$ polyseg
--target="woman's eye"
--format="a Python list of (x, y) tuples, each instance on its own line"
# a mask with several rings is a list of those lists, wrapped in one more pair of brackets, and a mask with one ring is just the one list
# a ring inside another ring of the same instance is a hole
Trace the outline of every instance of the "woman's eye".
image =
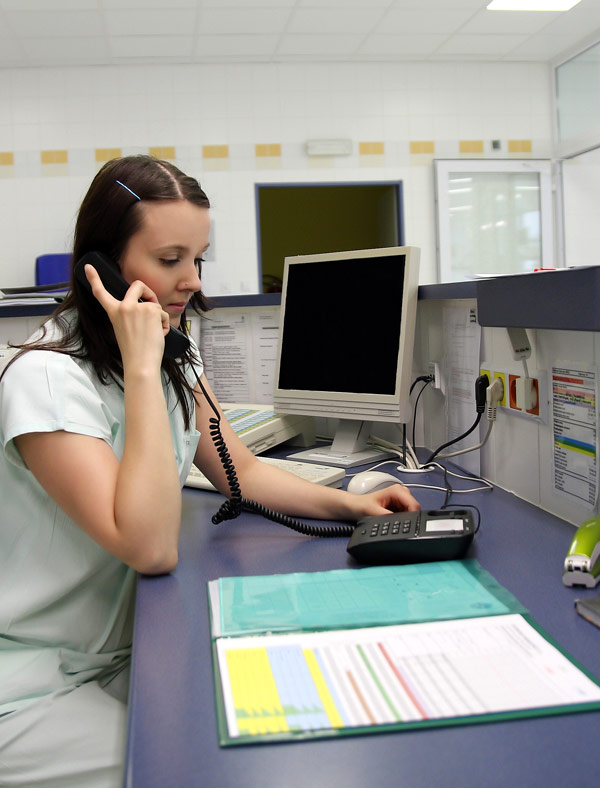
[(194, 262), (199, 272), (201, 270), (202, 264), (205, 261), (203, 257), (199, 257), (201, 258), (195, 258)]
[(175, 258), (171, 259), (167, 258), (160, 258), (160, 262), (165, 265), (170, 266), (177, 264), (179, 262), (179, 258)]

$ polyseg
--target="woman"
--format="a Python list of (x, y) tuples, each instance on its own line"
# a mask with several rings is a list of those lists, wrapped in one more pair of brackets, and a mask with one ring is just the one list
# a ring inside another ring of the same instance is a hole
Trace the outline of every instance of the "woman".
[[(181, 506), (181, 487), (193, 461), (227, 498), (231, 489), (208, 427), (214, 411), (199, 386), (217, 403), (202, 372), (202, 364), (194, 343), (177, 361), (163, 356), (165, 335), (171, 325), (185, 330), (185, 308), (205, 311), (199, 270), (209, 237), (209, 201), (197, 182), (166, 162), (141, 156), (112, 160), (98, 172), (80, 208), (74, 236), (74, 261), (93, 250), (114, 259), (130, 288), (121, 302), (108, 293), (92, 265), (84, 268), (92, 293), (75, 278), (71, 293), (42, 330), (8, 366), (0, 383), (0, 487), (3, 503), (0, 518), (0, 785), (55, 786), (111, 786), (120, 784), (125, 741), (127, 677), (135, 571), (153, 574), (168, 572), (176, 566)], [(401, 484), (362, 497), (307, 482), (256, 460), (223, 418), (222, 432), (245, 497), (284, 514), (321, 519), (354, 520), (392, 510), (419, 508), (417, 502)]]

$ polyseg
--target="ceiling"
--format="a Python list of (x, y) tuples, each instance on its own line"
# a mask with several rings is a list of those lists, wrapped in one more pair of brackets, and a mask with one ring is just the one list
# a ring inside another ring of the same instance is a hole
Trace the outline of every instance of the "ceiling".
[(485, 10), (489, 0), (0, 0), (0, 67), (164, 63), (315, 62), (424, 61), (467, 60), (548, 62), (572, 53), (582, 42), (588, 44), (600, 37), (600, 0), (583, 0), (568, 12), (494, 12)]

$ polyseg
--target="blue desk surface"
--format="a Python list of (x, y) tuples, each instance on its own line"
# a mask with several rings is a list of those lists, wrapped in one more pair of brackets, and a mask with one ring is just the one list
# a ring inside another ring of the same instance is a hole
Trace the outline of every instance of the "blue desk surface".
[[(157, 578), (141, 577), (138, 584), (132, 674), (126, 785), (153, 788), (260, 786), (266, 788), (399, 786), (403, 788), (458, 786), (462, 788), (551, 787), (585, 788), (598, 785), (598, 745), (600, 712), (297, 743), (219, 748), (218, 743), (211, 660), (206, 581), (224, 576), (311, 571), (357, 566), (345, 551), (346, 539), (312, 540), (252, 515), (244, 515), (236, 521), (213, 526), (209, 520), (222, 499), (216, 494), (185, 489), (179, 567), (170, 575)], [(562, 563), (574, 533), (573, 526), (499, 489), (490, 492), (456, 497), (455, 501), (475, 503), (482, 510), (482, 525), (467, 556), (474, 557), (527, 607), (536, 621), (587, 669), (600, 678), (600, 631), (575, 613), (572, 600), (600, 592), (565, 588), (561, 580)], [(415, 491), (424, 509), (441, 505), (442, 493)]]

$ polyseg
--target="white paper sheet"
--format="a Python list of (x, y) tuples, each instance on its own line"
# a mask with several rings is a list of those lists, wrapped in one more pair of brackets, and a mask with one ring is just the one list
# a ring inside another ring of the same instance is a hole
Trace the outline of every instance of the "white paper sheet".
[(218, 399), (225, 402), (250, 402), (260, 404), (272, 404), (278, 338), (279, 306), (250, 308), (221, 308), (213, 310), (200, 324), (200, 351), (205, 367), (206, 376)]
[(518, 614), (470, 619), (335, 631), (218, 639), (217, 649), (229, 734), (233, 736), (367, 726), (509, 712), (600, 701), (600, 688)]
[[(476, 418), (475, 397), (475, 381), (479, 374), (481, 329), (477, 321), (476, 307), (470, 305), (444, 306), (443, 313), (443, 330), (444, 336), (443, 359), (443, 379), (445, 383), (447, 441), (462, 434), (472, 425)], [(480, 468), (479, 451), (462, 455), (456, 460), (460, 466), (475, 474), (479, 474)], [(448, 452), (454, 451), (476, 445), (480, 442), (478, 428), (466, 438), (448, 448)]]

